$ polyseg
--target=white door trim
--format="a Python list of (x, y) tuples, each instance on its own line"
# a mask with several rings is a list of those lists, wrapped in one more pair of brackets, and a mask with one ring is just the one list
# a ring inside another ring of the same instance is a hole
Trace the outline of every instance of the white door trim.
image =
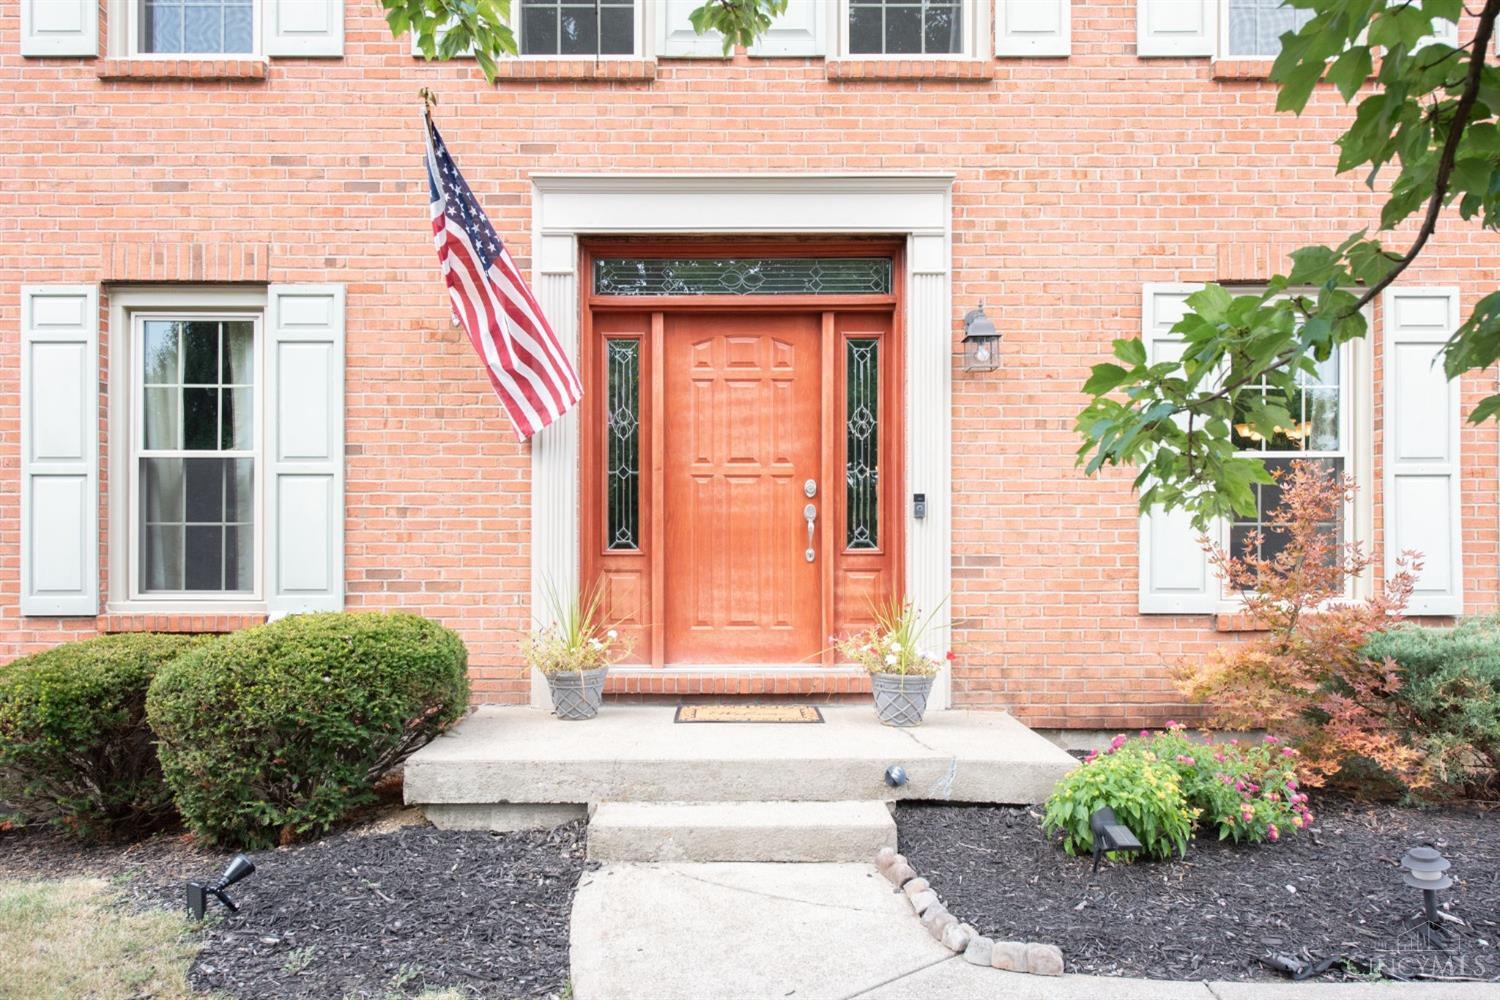
[[(601, 234), (881, 234), (905, 236), (907, 244), (904, 298), (906, 314), (906, 482), (904, 491), (907, 593), (921, 609), (934, 611), (935, 645), (946, 648), (950, 622), (951, 560), (951, 395), (952, 349), (951, 262), (952, 223), (951, 174), (582, 175), (533, 175), (532, 256), (533, 283), (544, 312), (576, 363), (581, 309), (578, 236)], [(531, 613), (535, 622), (545, 621), (548, 589), (568, 594), (577, 588), (579, 563), (579, 428), (576, 410), (532, 439), (531, 498)], [(951, 678), (947, 662), (933, 692), (936, 709), (951, 705)], [(534, 706), (547, 704), (546, 680), (533, 670), (530, 693)], [(912, 517), (911, 494), (927, 495), (927, 517), (919, 522)]]

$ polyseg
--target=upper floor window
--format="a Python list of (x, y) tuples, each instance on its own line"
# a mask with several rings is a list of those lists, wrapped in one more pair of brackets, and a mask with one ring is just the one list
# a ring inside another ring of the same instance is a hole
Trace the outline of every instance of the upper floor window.
[(519, 48), (522, 55), (547, 56), (632, 55), (636, 49), (636, 0), (519, 0)]
[(255, 16), (252, 0), (137, 0), (136, 51), (142, 54), (248, 54), (254, 52)]
[(1222, 56), (1226, 58), (1273, 58), (1280, 54), (1280, 38), (1285, 32), (1298, 30), (1312, 18), (1315, 12), (1307, 9), (1296, 9), (1283, 5), (1284, 0), (1221, 0), (1221, 17), (1224, 25)]
[(965, 4), (959, 0), (848, 0), (848, 50), (850, 54), (907, 55), (962, 54), (965, 50)]

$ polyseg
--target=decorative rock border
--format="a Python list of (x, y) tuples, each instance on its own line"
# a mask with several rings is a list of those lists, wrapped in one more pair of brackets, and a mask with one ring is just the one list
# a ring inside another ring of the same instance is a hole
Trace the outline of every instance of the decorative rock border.
[(995, 941), (980, 934), (971, 925), (961, 922), (948, 911), (927, 879), (920, 877), (904, 856), (889, 847), (882, 847), (875, 857), (875, 865), (884, 877), (905, 894), (924, 928), (936, 940), (971, 964), (1016, 972), (1059, 977), (1063, 972), (1063, 953), (1056, 945), (1030, 942)]

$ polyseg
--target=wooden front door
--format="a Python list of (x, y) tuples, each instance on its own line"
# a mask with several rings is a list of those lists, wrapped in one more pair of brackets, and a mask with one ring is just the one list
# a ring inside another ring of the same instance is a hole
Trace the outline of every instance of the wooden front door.
[[(902, 388), (899, 285), (880, 291), (833, 294), (647, 294), (627, 283), (651, 279), (650, 251), (631, 244), (631, 254), (648, 260), (588, 296), (582, 318), (581, 582), (602, 592), (604, 616), (623, 633), (633, 650), (623, 663), (657, 666), (832, 665), (830, 637), (868, 625), (871, 603), (900, 594), (902, 577)], [(755, 276), (785, 279), (773, 266), (761, 266)]]
[(663, 414), (665, 426), (664, 496), (668, 570), (665, 582), (665, 658), (672, 663), (812, 662), (820, 651), (819, 511), (824, 507), (821, 424), (821, 316), (816, 313), (772, 314), (683, 313), (666, 315)]

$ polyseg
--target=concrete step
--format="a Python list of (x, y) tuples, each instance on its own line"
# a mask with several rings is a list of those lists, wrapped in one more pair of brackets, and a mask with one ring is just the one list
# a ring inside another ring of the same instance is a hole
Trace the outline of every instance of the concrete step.
[[(1068, 754), (1006, 713), (956, 710), (930, 712), (922, 726), (908, 731), (879, 725), (870, 706), (822, 706), (825, 724), (674, 724), (672, 706), (606, 704), (595, 720), (564, 723), (536, 708), (483, 706), (453, 730), (417, 752), (405, 765), (405, 800), (413, 805), (592, 804), (615, 802), (846, 802), (904, 798), (1019, 804), (1043, 802), (1056, 780), (1077, 764)], [(890, 765), (901, 765), (910, 780), (895, 789), (883, 777)]]
[(896, 846), (896, 826), (889, 806), (881, 801), (823, 802), (773, 802), (675, 803), (608, 802), (598, 805), (589, 824), (588, 857), (604, 862), (868, 862), (882, 846)]

